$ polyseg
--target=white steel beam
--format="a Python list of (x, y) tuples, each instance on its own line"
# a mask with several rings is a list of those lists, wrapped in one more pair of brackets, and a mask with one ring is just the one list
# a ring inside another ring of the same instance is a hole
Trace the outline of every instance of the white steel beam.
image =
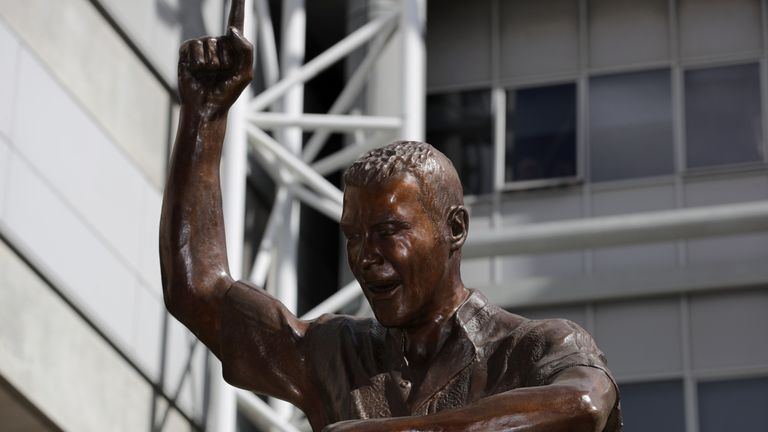
[(303, 320), (310, 320), (315, 319), (326, 313), (334, 313), (336, 312), (357, 298), (362, 294), (362, 289), (357, 281), (353, 281), (307, 312), (300, 318)]
[(594, 218), (518, 226), (471, 235), (462, 251), (464, 257), (477, 257), (497, 255), (526, 254), (623, 245), (755, 232), (768, 230), (768, 200), (743, 204), (734, 204)]
[(252, 421), (261, 426), (270, 427), (283, 432), (301, 432), (300, 430), (285, 420), (266, 403), (251, 393), (243, 390), (237, 390), (237, 404), (243, 414)]
[(267, 86), (271, 86), (279, 80), (279, 65), (274, 30), (269, 7), (267, 0), (254, 0), (257, 13), (256, 16), (258, 22), (257, 26), (259, 31), (258, 36), (258, 45), (264, 79)]
[(365, 152), (385, 144), (392, 138), (389, 134), (384, 134), (374, 138), (370, 138), (346, 147), (314, 163), (311, 167), (319, 174), (326, 175), (343, 168), (349, 165)]
[(305, 114), (295, 115), (267, 112), (256, 112), (248, 115), (248, 120), (255, 125), (263, 129), (274, 129), (291, 126), (300, 127), (305, 130), (311, 130), (316, 129), (332, 131), (351, 132), (360, 129), (391, 130), (398, 130), (403, 123), (399, 117), (388, 117), (357, 115)]
[[(344, 88), (327, 113), (333, 115), (345, 113), (349, 110), (366, 83), (372, 69), (380, 55), (391, 39), (393, 32), (393, 28), (388, 29), (390, 30), (377, 37), (372, 43), (365, 57), (355, 71), (348, 80)], [(302, 157), (304, 161), (309, 162), (315, 159), (332, 132), (325, 130), (317, 130), (309, 139), (305, 144)]]
[[(272, 216), (279, 216), (282, 222), (277, 230), (278, 242), (275, 265), (274, 290), (275, 297), (289, 310), (295, 314), (298, 306), (298, 247), (300, 227), (300, 202), (290, 195), (280, 213)], [(291, 76), (301, 70), (305, 55), (306, 21), (305, 0), (282, 0), (282, 25), (281, 66), (284, 76)], [(289, 116), (299, 116), (303, 112), (304, 98), (303, 82), (296, 82), (286, 88), (282, 102), (283, 112)], [(303, 136), (299, 127), (287, 127), (277, 131), (278, 138), (288, 153), (300, 156)], [(280, 416), (289, 421), (294, 407), (286, 402), (275, 398), (270, 398), (270, 404)]]
[(424, 126), (425, 116), (426, 81), (426, 50), (424, 38), (426, 15), (426, 0), (401, 0), (400, 27), (402, 49), (401, 66), (401, 101), (403, 120), (402, 139), (422, 141), (425, 139), (425, 130)]
[(337, 194), (330, 198), (328, 196), (320, 195), (303, 187), (290, 172), (276, 163), (276, 157), (263, 147), (257, 146), (254, 149), (254, 154), (261, 163), (262, 166), (278, 185), (277, 197), (270, 215), (270, 222), (275, 215), (278, 220), (282, 220), (279, 213), (280, 209), (284, 209), (285, 200), (282, 199), (286, 189), (297, 198), (335, 221), (339, 221), (341, 216), (341, 205), (337, 200)]
[(288, 89), (297, 84), (304, 83), (354, 50), (381, 32), (386, 31), (388, 26), (393, 24), (394, 14), (387, 14), (367, 24), (349, 35), (345, 38), (292, 73), (285, 72), (286, 77), (257, 96), (249, 104), (249, 109), (253, 111), (261, 111), (284, 95)]
[(261, 146), (274, 155), (278, 161), (294, 175), (297, 179), (324, 196), (341, 205), (343, 201), (343, 193), (339, 189), (313, 170), (304, 162), (281, 146), (270, 136), (260, 129), (254, 126), (247, 127), (251, 139), (250, 144)]
[[(228, 133), (226, 133), (221, 165), (221, 177), (222, 199), (229, 270), (233, 278), (238, 279), (242, 277), (242, 267), (244, 240), (244, 225), (247, 166), (247, 136), (245, 128), (246, 99), (242, 97), (230, 108), (227, 124)], [(216, 397), (214, 404), (214, 413), (211, 417), (214, 430), (225, 432), (236, 432), (236, 405), (235, 390), (223, 380), (218, 360), (213, 358), (211, 363), (213, 371), (218, 372), (212, 374)], [(252, 0), (244, 0), (244, 36), (252, 41), (255, 37), (253, 6)]]

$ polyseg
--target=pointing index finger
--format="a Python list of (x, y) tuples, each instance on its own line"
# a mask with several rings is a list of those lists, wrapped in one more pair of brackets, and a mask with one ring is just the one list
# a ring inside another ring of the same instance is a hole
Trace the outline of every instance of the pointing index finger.
[(241, 32), (243, 31), (244, 23), (244, 0), (231, 0), (231, 4), (230, 9), (228, 20), (228, 27), (235, 27)]

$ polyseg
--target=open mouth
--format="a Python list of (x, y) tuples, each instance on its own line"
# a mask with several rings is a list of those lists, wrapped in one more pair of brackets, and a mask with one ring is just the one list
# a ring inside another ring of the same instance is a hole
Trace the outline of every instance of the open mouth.
[(381, 294), (390, 292), (395, 290), (401, 284), (400, 281), (394, 281), (386, 280), (384, 281), (377, 281), (367, 282), (365, 285), (367, 289), (371, 292), (375, 294)]

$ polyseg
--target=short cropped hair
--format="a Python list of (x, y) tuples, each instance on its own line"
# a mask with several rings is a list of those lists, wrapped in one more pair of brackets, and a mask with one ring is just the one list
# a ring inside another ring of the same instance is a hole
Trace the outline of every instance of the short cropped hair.
[(360, 187), (384, 182), (388, 178), (401, 174), (408, 173), (416, 178), (420, 186), (419, 199), (422, 206), (435, 223), (441, 220), (452, 206), (463, 205), (463, 195), (461, 183), (452, 162), (442, 153), (428, 143), (416, 141), (396, 141), (384, 146), (370, 151), (364, 154), (347, 169), (343, 177), (345, 185)]

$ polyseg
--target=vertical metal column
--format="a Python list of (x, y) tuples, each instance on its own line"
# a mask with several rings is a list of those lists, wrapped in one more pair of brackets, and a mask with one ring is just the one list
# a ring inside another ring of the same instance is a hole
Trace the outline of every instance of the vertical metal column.
[[(242, 279), (245, 202), (247, 167), (247, 136), (245, 122), (248, 100), (247, 93), (232, 106), (229, 112), (227, 130), (222, 158), (221, 177), (228, 260), (230, 273), (234, 279)], [(223, 380), (220, 361), (211, 355), (214, 384), (214, 406), (210, 429), (222, 432), (235, 432), (237, 408), (235, 389)], [(245, 0), (245, 21), (244, 34), (251, 42), (255, 40), (253, 5), (252, 0)]]
[(426, 72), (426, 51), (424, 37), (426, 17), (426, 0), (401, 0), (400, 27), (402, 49), (401, 65), (402, 103), (403, 126), (401, 139), (424, 141), (425, 137), (425, 126)]
[[(283, 215), (284, 224), (279, 227), (276, 278), (276, 297), (292, 312), (297, 313), (298, 282), (297, 277), (298, 245), (300, 222), (300, 202), (292, 197), (285, 207)], [(305, 50), (306, 17), (304, 0), (283, 0), (283, 33), (281, 51), (281, 70), (285, 78), (302, 67), (304, 62)], [(299, 116), (303, 113), (303, 84), (294, 84), (282, 100), (282, 107), (285, 114)], [(287, 127), (280, 132), (279, 141), (293, 154), (300, 155), (302, 150), (302, 130), (297, 127)], [(270, 403), (283, 418), (290, 419), (294, 408), (289, 403), (273, 398)]]

